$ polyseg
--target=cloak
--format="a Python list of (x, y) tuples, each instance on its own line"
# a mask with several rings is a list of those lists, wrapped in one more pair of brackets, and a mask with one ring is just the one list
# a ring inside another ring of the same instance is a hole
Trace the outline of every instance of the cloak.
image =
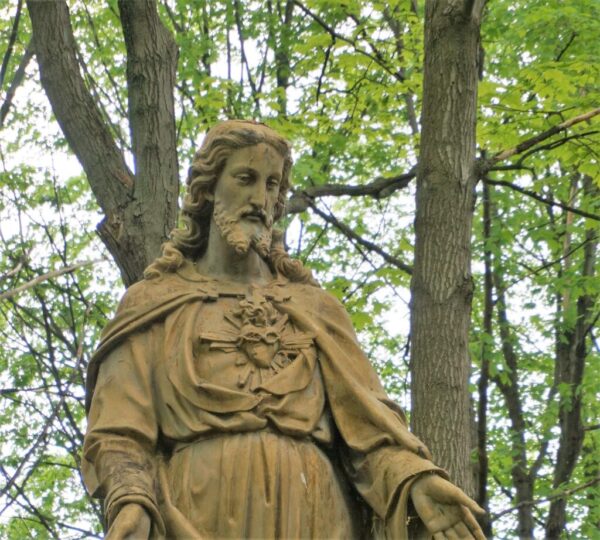
[[(407, 506), (410, 483), (421, 473), (432, 472), (447, 476), (430, 461), (430, 453), (422, 442), (409, 431), (404, 413), (385, 393), (375, 372), (360, 347), (348, 315), (337, 299), (318, 287), (291, 282), (281, 276), (260, 290), (280, 313), (286, 314), (296, 327), (313, 336), (318, 352), (318, 362), (331, 415), (352, 464), (348, 469), (348, 477), (384, 525), (380, 533), (390, 538), (407, 538)], [(164, 274), (160, 278), (142, 281), (130, 287), (120, 304), (116, 315), (103, 332), (100, 344), (89, 365), (86, 392), (86, 409), (89, 414), (99, 373), (104, 360), (129, 337), (145, 333), (154, 325), (159, 324), (183, 306), (214, 302), (221, 296), (242, 296), (248, 292), (248, 286), (211, 279), (196, 273), (193, 263), (187, 262), (177, 272)], [(90, 492), (102, 495), (101, 484), (106, 484), (106, 465), (102, 469), (85, 451), (82, 466), (85, 481)], [(144, 503), (159, 531), (164, 530), (168, 512), (164, 510), (169, 501), (150, 502), (133, 492), (128, 501)], [(127, 503), (127, 488), (121, 485), (119, 500)], [(243, 399), (234, 395), (223, 395), (223, 399)], [(253, 408), (251, 402), (243, 407)]]

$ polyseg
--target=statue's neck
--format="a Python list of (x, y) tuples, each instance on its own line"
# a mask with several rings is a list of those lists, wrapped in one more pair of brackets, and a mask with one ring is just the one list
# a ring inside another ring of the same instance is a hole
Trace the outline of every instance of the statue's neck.
[(207, 248), (203, 256), (197, 261), (196, 266), (198, 272), (209, 277), (242, 283), (262, 285), (269, 283), (274, 277), (268, 265), (253, 248), (241, 256), (222, 236), (216, 226), (211, 226)]

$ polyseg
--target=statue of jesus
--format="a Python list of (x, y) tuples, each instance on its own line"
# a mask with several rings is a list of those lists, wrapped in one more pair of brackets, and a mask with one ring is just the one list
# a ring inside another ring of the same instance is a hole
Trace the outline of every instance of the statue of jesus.
[(145, 279), (128, 289), (89, 366), (87, 394), (88, 422), (82, 469), (90, 493), (103, 498), (109, 540), (132, 538), (330, 538), (408, 538), (417, 527), (435, 539), (484, 539), (472, 512), (482, 511), (433, 462), (424, 444), (409, 432), (403, 411), (386, 395), (374, 371), (360, 347), (347, 314), (339, 302), (317, 285), (310, 272), (285, 252), (281, 234), (272, 227), (283, 214), (292, 163), (289, 143), (265, 124), (238, 120), (222, 122), (208, 132), (190, 167), (180, 227), (174, 230), (161, 255), (146, 269)]

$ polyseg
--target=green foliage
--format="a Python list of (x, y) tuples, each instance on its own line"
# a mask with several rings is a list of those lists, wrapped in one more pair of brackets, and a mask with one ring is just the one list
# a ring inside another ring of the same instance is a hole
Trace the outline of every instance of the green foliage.
[[(423, 54), (423, 19), (407, 2), (307, 0), (285, 20), (285, 1), (245, 2), (169, 0), (159, 3), (160, 16), (174, 36), (180, 51), (176, 88), (176, 120), (182, 175), (206, 128), (221, 118), (243, 117), (263, 120), (290, 138), (294, 146), (296, 191), (329, 184), (360, 186), (409, 171), (417, 162)], [(519, 448), (501, 388), (515, 376), (526, 422), (524, 436), (528, 468), (543, 452), (535, 480), (536, 499), (590, 483), (598, 474), (600, 449), (597, 428), (585, 431), (583, 450), (567, 486), (552, 486), (559, 436), (559, 403), (581, 394), (584, 426), (597, 426), (600, 415), (597, 335), (599, 279), (583, 275), (582, 268), (589, 231), (598, 232), (598, 221), (541, 202), (508, 187), (493, 187), (494, 215), (490, 239), (483, 236), (481, 196), (475, 211), (473, 238), (474, 301), (471, 349), (476, 383), (485, 354), (490, 370), (487, 446), (490, 463), (489, 499), (492, 515), (516, 504), (512, 472)], [(101, 533), (99, 505), (85, 494), (77, 472), (84, 417), (82, 407), (84, 370), (100, 330), (113, 310), (120, 288), (114, 267), (106, 261), (48, 279), (0, 303), (0, 486), (15, 477), (0, 501), (0, 536), (8, 538), (39, 537), (82, 538)], [(512, 2), (488, 2), (483, 25), (484, 73), (479, 89), (478, 147), (487, 158), (598, 106), (600, 11), (596, 0)], [(0, 132), (1, 291), (11, 290), (41, 276), (79, 262), (108, 257), (92, 229), (102, 216), (52, 117), (31, 62)], [(346, 305), (363, 347), (382, 376), (387, 390), (408, 408), (409, 275), (310, 210), (287, 218), (289, 250), (314, 270), (319, 281)], [(585, 176), (600, 182), (597, 116), (543, 142), (499, 165), (513, 168), (489, 172), (490, 178), (515, 184), (552, 201), (599, 215), (598, 197), (583, 189)], [(76, 2), (70, 8), (85, 78), (120, 148), (128, 155), (126, 59), (116, 0), (104, 3)], [(410, 265), (414, 242), (414, 192), (411, 186), (379, 199), (372, 197), (331, 197), (316, 199), (315, 206), (388, 254)], [(578, 389), (555, 381), (557, 343), (565, 343), (578, 320), (577, 303), (584, 295), (593, 299), (583, 381)], [(519, 360), (515, 370), (507, 366), (495, 314), (492, 336), (483, 329), (483, 258), (487, 248), (504, 283), (510, 330), (508, 340)], [(568, 495), (568, 534), (592, 538), (599, 516), (600, 486), (596, 483)], [(5, 95), (30, 40), (30, 25), (25, 9), (1, 87)], [(16, 8), (13, 2), (0, 3), (0, 33), (8, 43)], [(499, 538), (515, 537), (516, 519), (514, 511), (493, 523)], [(533, 506), (538, 523), (545, 522), (548, 504)]]

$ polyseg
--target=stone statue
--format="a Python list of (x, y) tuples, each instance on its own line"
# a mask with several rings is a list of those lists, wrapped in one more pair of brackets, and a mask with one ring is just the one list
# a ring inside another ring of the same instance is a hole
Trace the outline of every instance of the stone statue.
[(174, 230), (160, 257), (146, 269), (145, 279), (128, 289), (89, 366), (87, 396), (89, 426), (84, 443), (83, 476), (91, 493), (103, 498), (109, 538), (365, 538), (408, 538), (415, 524), (435, 538), (484, 538), (471, 512), (483, 511), (434, 465), (424, 444), (409, 432), (404, 414), (387, 396), (359, 345), (343, 305), (319, 287), (308, 270), (285, 253), (281, 235), (272, 226), (282, 215), (290, 180), (291, 156), (289, 143), (264, 124), (229, 120), (212, 128), (192, 160), (182, 212), (182, 227)]

